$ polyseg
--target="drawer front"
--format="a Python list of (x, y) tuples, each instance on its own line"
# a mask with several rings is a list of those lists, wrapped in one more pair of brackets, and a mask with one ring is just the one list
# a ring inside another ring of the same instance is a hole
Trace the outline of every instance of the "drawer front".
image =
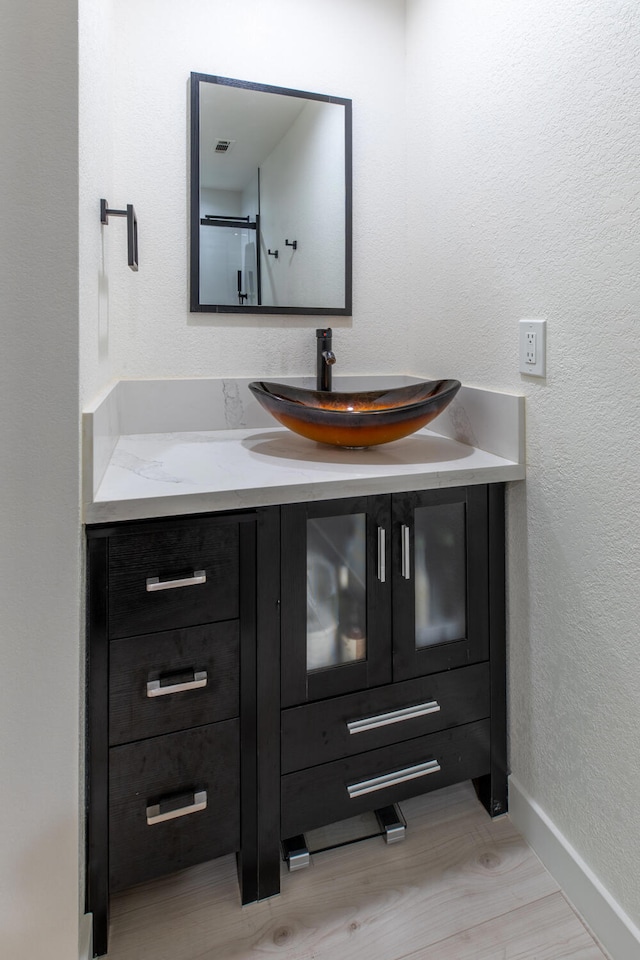
[(239, 849), (239, 725), (236, 719), (221, 723), (111, 748), (109, 762), (109, 868), (111, 889), (114, 891)]
[(289, 709), (282, 711), (282, 772), (287, 773), (317, 764), (375, 749), (379, 747), (487, 717), (490, 713), (489, 663), (476, 665)]
[(239, 621), (219, 623), (111, 641), (109, 649), (110, 703), (109, 716), (109, 741), (111, 746), (236, 717), (239, 711)]
[(109, 545), (109, 636), (116, 638), (238, 618), (239, 612), (239, 531), (237, 523), (169, 527), (165, 530), (111, 538)]
[(281, 783), (281, 822), (282, 838), (295, 836), (306, 831), (433, 790), (488, 773), (490, 768), (490, 720), (483, 720), (434, 734), (283, 776)]

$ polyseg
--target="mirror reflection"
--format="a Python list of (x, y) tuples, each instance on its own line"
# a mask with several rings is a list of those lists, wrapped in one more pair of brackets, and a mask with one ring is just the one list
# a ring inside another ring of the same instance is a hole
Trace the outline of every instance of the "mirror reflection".
[(191, 311), (351, 315), (351, 101), (201, 74), (191, 74), (191, 137)]

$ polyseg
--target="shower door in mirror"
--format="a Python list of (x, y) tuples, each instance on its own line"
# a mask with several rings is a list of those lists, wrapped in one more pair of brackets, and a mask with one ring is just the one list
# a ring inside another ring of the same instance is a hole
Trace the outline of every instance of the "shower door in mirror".
[(390, 615), (388, 561), (389, 498), (384, 496), (285, 506), (282, 512), (283, 575), (282, 652), (283, 702), (288, 705), (365, 688), (390, 680)]
[(488, 658), (488, 641), (487, 578), (488, 562), (486, 538), (487, 500), (486, 487), (480, 486), (457, 489), (428, 491), (393, 496), (394, 530), (394, 679), (405, 679), (482, 660)]
[(260, 300), (259, 223), (259, 218), (224, 216), (208, 213), (200, 220), (205, 229), (201, 230), (200, 257), (200, 284), (204, 298), (212, 298), (222, 293), (227, 303), (235, 302), (239, 305), (258, 305)]

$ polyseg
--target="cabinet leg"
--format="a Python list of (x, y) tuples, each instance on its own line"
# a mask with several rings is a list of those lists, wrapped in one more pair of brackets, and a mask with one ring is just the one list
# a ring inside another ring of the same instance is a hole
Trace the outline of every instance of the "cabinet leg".
[(93, 911), (93, 957), (101, 957), (107, 954), (108, 936), (108, 910), (106, 908)]
[(405, 839), (406, 831), (406, 821), (400, 809), (396, 803), (382, 808), (379, 808), (374, 811), (383, 837), (387, 844), (400, 842)]
[(257, 900), (263, 900), (279, 894), (280, 888), (280, 723), (280, 568), (272, 559), (280, 554), (280, 514), (278, 509), (268, 508), (258, 510), (257, 541), (257, 625), (256, 666), (257, 832)]
[(310, 866), (310, 854), (303, 834), (283, 840), (282, 845), (285, 862), (287, 863), (289, 871), (293, 872)]
[(490, 773), (473, 781), (477, 796), (491, 817), (496, 817), (506, 813), (508, 809), (507, 772)]
[(490, 772), (474, 781), (478, 797), (492, 818), (504, 814), (508, 809), (507, 778), (506, 675), (506, 620), (505, 597), (505, 521), (504, 484), (489, 484), (488, 489), (489, 532), (488, 549), (490, 652), (491, 665), (490, 684), (491, 708), (491, 751)]

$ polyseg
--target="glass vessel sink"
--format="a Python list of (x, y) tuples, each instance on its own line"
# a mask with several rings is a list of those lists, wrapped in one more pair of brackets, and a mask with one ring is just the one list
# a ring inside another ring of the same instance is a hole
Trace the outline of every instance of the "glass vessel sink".
[(461, 386), (460, 381), (447, 379), (419, 383), (401, 387), (362, 392), (318, 391), (271, 382), (258, 381), (250, 383), (249, 388), (261, 405), (277, 420), (292, 431), (312, 440), (327, 444), (350, 448), (363, 448), (400, 439), (424, 427), (446, 408)]

